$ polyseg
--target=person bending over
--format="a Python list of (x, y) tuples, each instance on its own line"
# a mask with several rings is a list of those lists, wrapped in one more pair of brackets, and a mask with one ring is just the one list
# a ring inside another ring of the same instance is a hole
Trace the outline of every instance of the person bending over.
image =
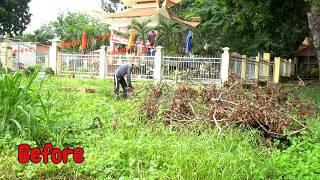
[[(127, 64), (124, 64), (122, 65), (115, 71), (114, 76), (114, 92), (117, 97), (118, 97), (119, 93), (119, 84), (120, 84), (123, 90), (123, 94), (124, 98), (128, 98), (128, 92), (132, 92), (133, 88), (131, 82), (131, 74), (133, 70), (140, 69), (140, 67), (138, 63), (131, 63)], [(127, 76), (127, 83), (124, 77), (126, 74)]]

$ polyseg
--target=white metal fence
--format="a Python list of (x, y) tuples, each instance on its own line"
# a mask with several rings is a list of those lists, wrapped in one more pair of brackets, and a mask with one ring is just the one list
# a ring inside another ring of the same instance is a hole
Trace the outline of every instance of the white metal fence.
[(144, 56), (126, 55), (106, 55), (105, 67), (107, 76), (113, 76), (113, 75), (117, 68), (121, 66), (122, 64), (131, 63), (138, 63), (140, 67), (140, 69), (136, 69), (136, 70), (132, 72), (132, 78), (135, 79), (153, 79), (153, 75), (154, 67), (155, 56)]
[(37, 46), (37, 42), (13, 42), (11, 43), (12, 47), (12, 55), (13, 53), (12, 60), (12, 64), (14, 69), (24, 69), (28, 67), (36, 66), (41, 67), (42, 71), (43, 70), (48, 67), (49, 67), (49, 47), (47, 46)]
[(239, 57), (237, 56), (231, 56), (230, 59), (229, 67), (230, 71), (231, 71), (236, 74), (237, 78), (241, 79), (239, 78), (241, 78), (242, 70), (242, 63), (245, 59), (240, 56)]
[(255, 68), (259, 65), (258, 64), (256, 61), (256, 57), (251, 57), (247, 60), (246, 65), (246, 79), (249, 80), (256, 80), (256, 78), (257, 78), (255, 73), (257, 68)]
[(99, 57), (100, 57), (99, 53), (91, 52), (92, 53), (80, 54), (61, 53), (61, 75), (73, 74), (77, 75), (86, 76), (95, 76), (99, 75)]
[(13, 67), (17, 69), (27, 68), (33, 66), (50, 67), (60, 75), (68, 75), (72, 74), (82, 76), (98, 76), (101, 78), (112, 77), (116, 69), (121, 65), (127, 63), (140, 63), (140, 69), (132, 72), (132, 79), (146, 79), (178, 81), (193, 81), (207, 83), (219, 83), (224, 82), (228, 79), (228, 75), (230, 71), (235, 73), (239, 79), (258, 81), (273, 80), (278, 83), (280, 76), (289, 77), (292, 73), (293, 66), (291, 60), (281, 59), (278, 56), (274, 61), (270, 59), (270, 53), (263, 53), (264, 60), (260, 57), (254, 57), (248, 58), (239, 54), (230, 56), (229, 48), (223, 48), (224, 52), (216, 56), (163, 56), (161, 47), (157, 47), (157, 53), (153, 56), (121, 55), (110, 55), (106, 53), (106, 48), (102, 47), (99, 51), (82, 54), (68, 53), (61, 53), (57, 51), (57, 42), (53, 42), (50, 51), (48, 46), (40, 48), (36, 43), (28, 42), (16, 42), (12, 44), (13, 58)]
[(162, 64), (162, 76), (164, 80), (168, 80), (181, 81), (185, 80), (194, 81), (204, 82), (204, 83), (208, 82), (219, 81), (220, 79), (221, 61), (221, 57), (217, 56), (200, 57), (166, 56), (164, 56)]

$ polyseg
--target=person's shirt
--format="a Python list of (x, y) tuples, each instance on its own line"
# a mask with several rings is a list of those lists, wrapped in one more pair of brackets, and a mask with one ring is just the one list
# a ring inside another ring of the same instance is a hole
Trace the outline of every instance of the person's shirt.
[(132, 64), (125, 64), (121, 65), (115, 72), (115, 75), (119, 77), (123, 77), (123, 76), (127, 75), (127, 80), (128, 86), (131, 86), (131, 76), (132, 68)]

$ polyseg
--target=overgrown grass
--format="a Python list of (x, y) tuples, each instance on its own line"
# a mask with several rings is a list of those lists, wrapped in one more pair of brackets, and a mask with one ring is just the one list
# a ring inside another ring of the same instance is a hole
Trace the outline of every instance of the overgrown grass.
[[(231, 127), (220, 132), (215, 129), (204, 124), (194, 124), (187, 128), (173, 129), (156, 120), (152, 121), (146, 119), (140, 110), (143, 102), (143, 96), (133, 100), (115, 100), (112, 91), (113, 85), (111, 80), (74, 79), (64, 78), (46, 77), (40, 91), (42, 103), (35, 111), (41, 122), (45, 122), (48, 134), (42, 139), (59, 147), (84, 147), (86, 161), (81, 165), (73, 163), (55, 165), (51, 164), (32, 164), (20, 165), (17, 161), (17, 144), (28, 143), (36, 146), (35, 142), (29, 141), (16, 137), (8, 137), (0, 138), (0, 178), (28, 178), (93, 179), (131, 179), (135, 178), (158, 179), (264, 179), (306, 177), (315, 178), (319, 172), (318, 163), (320, 151), (319, 144), (319, 117), (308, 121), (311, 128), (300, 137), (291, 137), (293, 145), (286, 149), (280, 150), (275, 147), (267, 147), (263, 145), (262, 139), (257, 131), (243, 130), (235, 127)], [(64, 88), (88, 87), (97, 89), (97, 93), (89, 94), (79, 92), (65, 91)], [(315, 93), (320, 88), (315, 86), (310, 89), (303, 90), (302, 97), (312, 97), (316, 100), (320, 95)], [(148, 83), (141, 82), (134, 84), (136, 90), (148, 85)], [(95, 121), (98, 117), (104, 126), (100, 128), (95, 126)], [(39, 87), (41, 80), (37, 79), (33, 88)]]
[(3, 136), (9, 135), (10, 136), (21, 136), (27, 139), (34, 139), (39, 138), (37, 130), (40, 128), (39, 123), (36, 118), (35, 113), (36, 104), (39, 98), (38, 94), (32, 92), (31, 86), (36, 78), (36, 73), (31, 78), (25, 79), (21, 73), (18, 72), (13, 74), (0, 74), (0, 135)]

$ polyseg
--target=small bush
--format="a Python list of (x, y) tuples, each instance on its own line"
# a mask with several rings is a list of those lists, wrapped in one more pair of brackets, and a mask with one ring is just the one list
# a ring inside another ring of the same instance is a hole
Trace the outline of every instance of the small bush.
[(0, 74), (9, 74), (13, 73), (13, 70), (9, 68), (5, 69), (7, 68), (0, 68)]
[(45, 69), (45, 74), (48, 76), (54, 76), (55, 74), (55, 73), (51, 67), (49, 67)]
[(23, 71), (25, 76), (29, 77), (33, 75), (36, 70), (36, 67), (32, 66), (27, 68)]

